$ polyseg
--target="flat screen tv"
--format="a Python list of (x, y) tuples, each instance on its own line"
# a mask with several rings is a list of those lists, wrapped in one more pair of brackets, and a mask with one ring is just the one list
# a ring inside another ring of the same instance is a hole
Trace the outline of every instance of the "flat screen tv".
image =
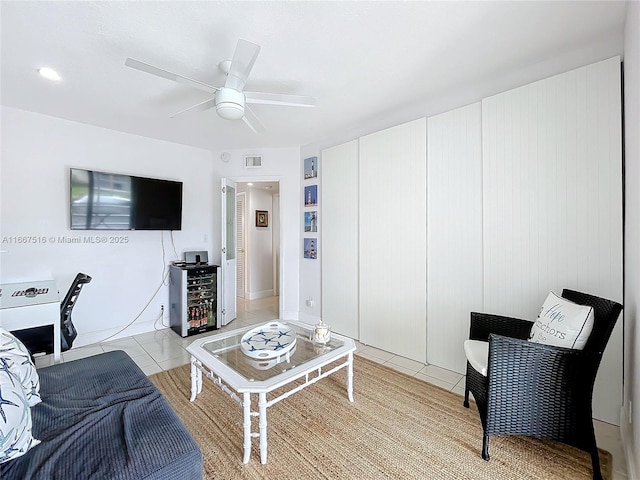
[(70, 168), (70, 225), (72, 230), (181, 230), (182, 204), (182, 182), (109, 173), (81, 169)]

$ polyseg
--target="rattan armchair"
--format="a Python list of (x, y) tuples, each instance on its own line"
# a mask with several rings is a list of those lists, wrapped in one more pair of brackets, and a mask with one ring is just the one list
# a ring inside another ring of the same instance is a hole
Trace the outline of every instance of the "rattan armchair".
[(593, 306), (594, 310), (594, 327), (583, 350), (576, 350), (540, 344), (527, 341), (532, 324), (530, 321), (480, 313), (471, 312), (470, 340), (489, 341), (489, 353), (486, 376), (477, 371), (467, 362), (464, 406), (469, 408), (469, 392), (472, 393), (477, 405), (483, 428), (482, 459), (489, 460), (489, 437), (495, 435), (522, 435), (552, 439), (588, 452), (591, 456), (594, 479), (602, 479), (592, 417), (592, 395), (596, 374), (605, 348), (622, 308), (619, 303), (575, 291), (565, 289), (561, 296), (577, 304)]

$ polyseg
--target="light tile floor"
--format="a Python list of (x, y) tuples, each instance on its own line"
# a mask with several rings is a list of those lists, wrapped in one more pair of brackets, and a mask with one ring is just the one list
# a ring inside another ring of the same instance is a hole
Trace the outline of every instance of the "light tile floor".
[[(171, 369), (189, 363), (190, 356), (184, 348), (199, 336), (183, 338), (168, 328), (163, 328), (156, 331), (73, 349), (62, 353), (62, 361), (69, 361), (113, 350), (121, 349), (128, 353), (143, 371), (148, 375)], [(464, 395), (464, 375), (432, 365), (428, 365), (357, 342), (356, 354), (458, 394)], [(249, 301), (238, 300), (237, 318), (224, 328), (201, 335), (208, 335), (265, 322), (278, 317), (278, 296), (264, 299)], [(613, 457), (613, 480), (627, 480), (626, 467), (619, 427), (599, 421), (594, 421), (598, 446), (612, 453)], [(52, 364), (52, 355), (36, 358), (36, 365), (40, 367)]]

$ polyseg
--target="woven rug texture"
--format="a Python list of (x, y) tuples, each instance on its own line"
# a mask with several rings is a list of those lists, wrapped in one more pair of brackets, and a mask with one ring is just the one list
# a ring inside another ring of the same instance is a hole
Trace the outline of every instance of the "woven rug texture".
[[(487, 462), (481, 459), (482, 429), (475, 403), (469, 409), (463, 408), (461, 396), (355, 355), (354, 360), (354, 404), (348, 401), (346, 390), (346, 373), (344, 369), (279, 402), (267, 410), (268, 464), (262, 465), (259, 458), (258, 438), (254, 438), (250, 463), (242, 464), (243, 449), (242, 408), (203, 376), (203, 389), (194, 402), (190, 402), (190, 366), (186, 365), (149, 377), (165, 395), (202, 450), (205, 479), (386, 479), (483, 480), (542, 479), (575, 480), (592, 478), (590, 458), (587, 453), (557, 442), (517, 436), (492, 437), (490, 441), (491, 460)], [(611, 454), (601, 450), (602, 471), (606, 479), (611, 480)], [(257, 431), (257, 417), (253, 417), (253, 431)], [(257, 411), (257, 394), (251, 407)]]

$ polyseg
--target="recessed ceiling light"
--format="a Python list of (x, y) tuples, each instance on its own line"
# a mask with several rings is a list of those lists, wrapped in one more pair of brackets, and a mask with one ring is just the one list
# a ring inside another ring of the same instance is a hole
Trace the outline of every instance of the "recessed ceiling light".
[(250, 182), (246, 184), (249, 186), (253, 186), (253, 183)]
[(54, 70), (48, 67), (43, 67), (38, 69), (39, 74), (45, 78), (49, 80), (56, 81), (60, 81), (61, 79), (60, 75)]

